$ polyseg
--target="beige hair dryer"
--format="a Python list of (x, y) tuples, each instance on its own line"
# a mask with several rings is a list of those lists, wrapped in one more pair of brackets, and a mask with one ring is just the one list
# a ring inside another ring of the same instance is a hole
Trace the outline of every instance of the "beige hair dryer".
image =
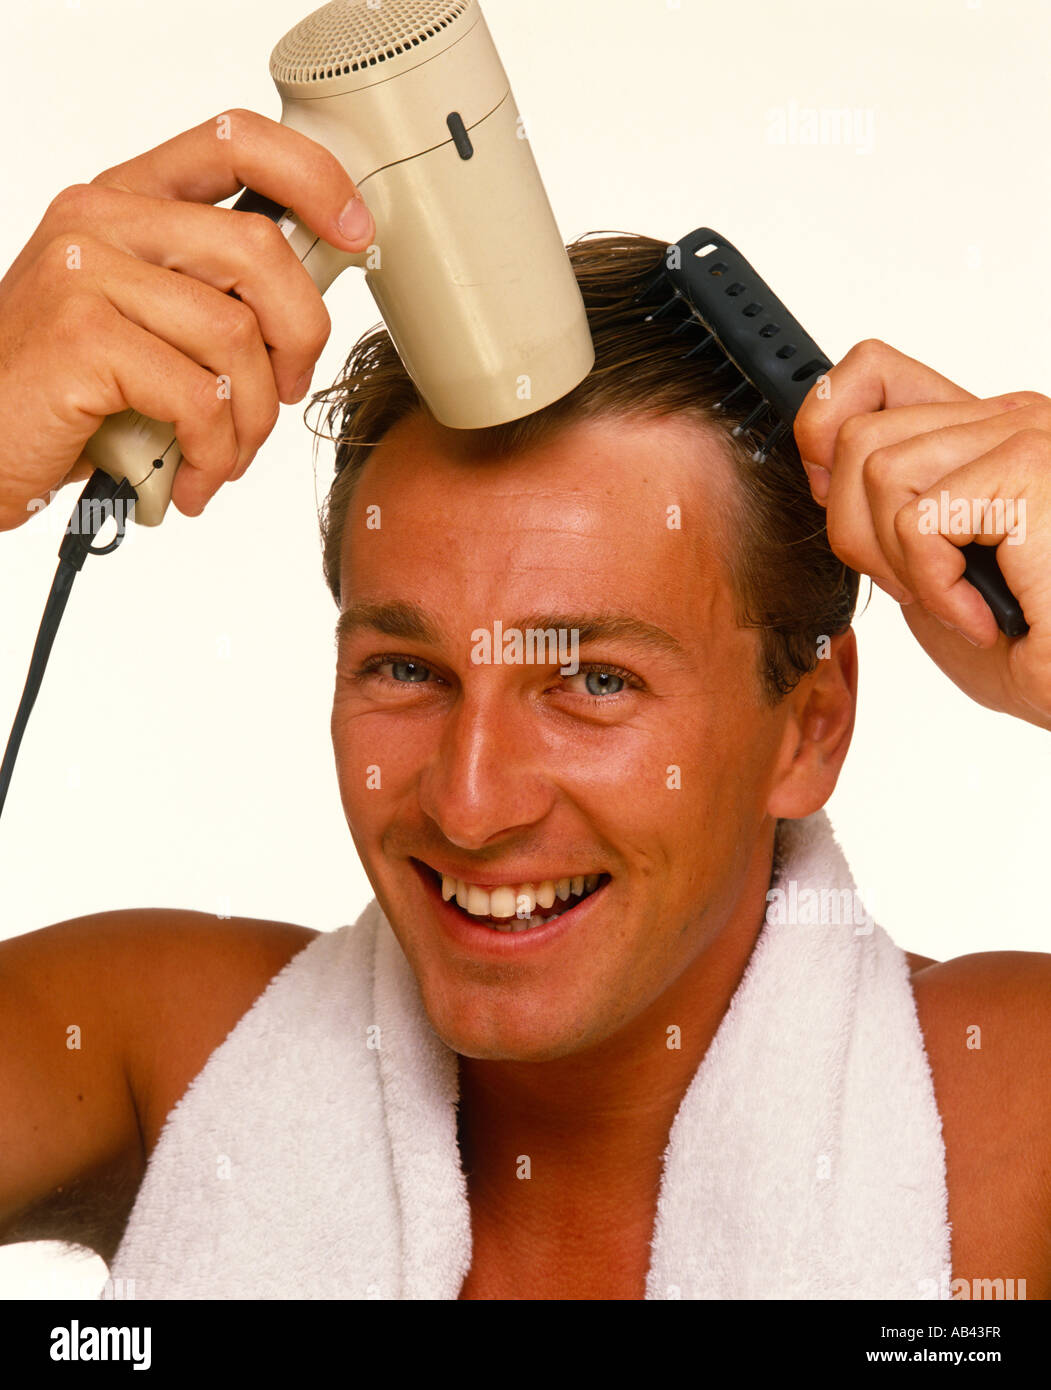
[[(582, 299), (497, 51), (476, 0), (333, 0), (292, 28), (272, 51), (269, 68), (282, 99), (282, 121), (334, 152), (366, 199), (378, 229), (375, 244), (360, 254), (339, 251), (317, 237), (290, 212), (247, 189), (235, 206), (274, 218), (322, 294), (348, 265), (360, 266), (408, 375), (437, 421), (455, 428), (482, 428), (530, 414), (570, 392), (594, 366), (594, 349)], [(133, 513), (140, 524), (157, 525), (165, 515), (181, 453), (172, 427), (128, 410), (108, 418), (84, 447), (89, 460), (118, 482), (126, 477), (138, 494)]]

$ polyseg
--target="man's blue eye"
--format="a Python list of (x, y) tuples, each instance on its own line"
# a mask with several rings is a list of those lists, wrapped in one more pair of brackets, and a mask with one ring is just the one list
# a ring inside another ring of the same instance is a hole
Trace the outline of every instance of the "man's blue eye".
[[(607, 694), (618, 693), (624, 685), (624, 680), (619, 676), (610, 672), (598, 671), (590, 671), (586, 673), (585, 684), (589, 694), (596, 696)], [(609, 682), (618, 682), (615, 687), (611, 688)]]
[(426, 680), (430, 673), (428, 668), (417, 663), (409, 661), (396, 661), (391, 663), (392, 678), (397, 681), (401, 681), (402, 677), (397, 673), (402, 672), (411, 673), (405, 676), (405, 682), (418, 682)]

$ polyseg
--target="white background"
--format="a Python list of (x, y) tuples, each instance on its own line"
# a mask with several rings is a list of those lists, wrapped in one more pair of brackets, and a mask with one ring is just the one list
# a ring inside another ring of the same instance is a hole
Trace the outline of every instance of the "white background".
[[(670, 242), (706, 223), (734, 241), (834, 360), (865, 336), (882, 338), (983, 396), (1021, 388), (1051, 392), (1045, 259), (1051, 236), (1046, 94), (1051, 10), (1039, 0), (733, 0), (483, 0), (564, 239), (592, 230), (639, 231)], [(288, 408), (244, 480), (221, 491), (198, 520), (171, 511), (159, 530), (133, 530), (117, 555), (89, 563), (76, 583), (26, 736), (0, 830), (0, 937), (102, 909), (158, 905), (286, 920), (328, 930), (354, 918), (371, 895), (342, 818), (328, 735), (335, 609), (322, 581), (315, 509), (331, 478), (331, 446), (320, 445), (315, 476), (311, 437), (298, 406)], [(955, 690), (915, 644), (896, 607), (878, 590), (858, 620), (862, 680), (855, 741), (829, 811), (868, 905), (902, 947), (940, 958), (997, 949), (1049, 950), (1046, 891), (1051, 743), (1047, 734), (980, 709)], [(235, 105), (280, 116), (267, 65), (272, 45), (310, 9), (302, 0), (180, 0), (180, 4), (40, 0), (3, 10), (4, 83), (0, 86), (7, 203), (0, 225), (0, 266), (9, 266), (56, 193)], [(0, 748), (12, 720), (77, 483), (40, 517), (0, 539)], [(48, 1245), (0, 1250), (0, 1296), (94, 1295), (106, 1273), (101, 1260), (58, 1260)], [(353, 341), (380, 317), (358, 271), (347, 271), (326, 296), (334, 330), (314, 376), (317, 389), (335, 378)], [(857, 110), (862, 140), (851, 144), (774, 143), (778, 115), (794, 108)]]

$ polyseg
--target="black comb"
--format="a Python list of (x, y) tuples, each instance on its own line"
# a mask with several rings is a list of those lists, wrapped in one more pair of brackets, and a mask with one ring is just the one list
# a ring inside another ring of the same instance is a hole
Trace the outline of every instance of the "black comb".
[[(741, 408), (750, 403), (752, 408), (733, 432), (763, 436), (754, 456), (761, 461), (790, 428), (815, 379), (834, 365), (734, 246), (710, 228), (698, 228), (668, 248), (660, 267), (635, 296), (635, 303), (657, 300), (651, 318), (673, 314), (681, 319), (676, 332), (693, 328), (702, 334), (682, 356), (695, 356), (714, 344), (727, 359), (714, 370), (728, 375), (719, 409), (736, 400)], [(990, 607), (1001, 630), (1009, 637), (1021, 636), (1030, 631), (1020, 605), (1008, 587), (996, 559), (995, 547), (971, 543), (963, 547), (966, 577)]]

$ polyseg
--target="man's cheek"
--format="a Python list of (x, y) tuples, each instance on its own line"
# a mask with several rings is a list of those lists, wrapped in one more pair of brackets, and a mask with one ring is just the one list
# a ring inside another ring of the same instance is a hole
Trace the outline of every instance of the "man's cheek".
[(332, 738), (341, 797), (348, 816), (358, 820), (372, 818), (389, 810), (414, 786), (423, 752), (402, 728), (393, 729), (388, 721), (373, 714), (357, 715), (351, 710), (341, 711), (337, 703), (332, 717)]
[(332, 716), (332, 739), (341, 798), (348, 818), (357, 821), (378, 810), (385, 788), (389, 789), (392, 769), (381, 742), (366, 727), (371, 721), (354, 716), (350, 709), (341, 709), (337, 700)]

